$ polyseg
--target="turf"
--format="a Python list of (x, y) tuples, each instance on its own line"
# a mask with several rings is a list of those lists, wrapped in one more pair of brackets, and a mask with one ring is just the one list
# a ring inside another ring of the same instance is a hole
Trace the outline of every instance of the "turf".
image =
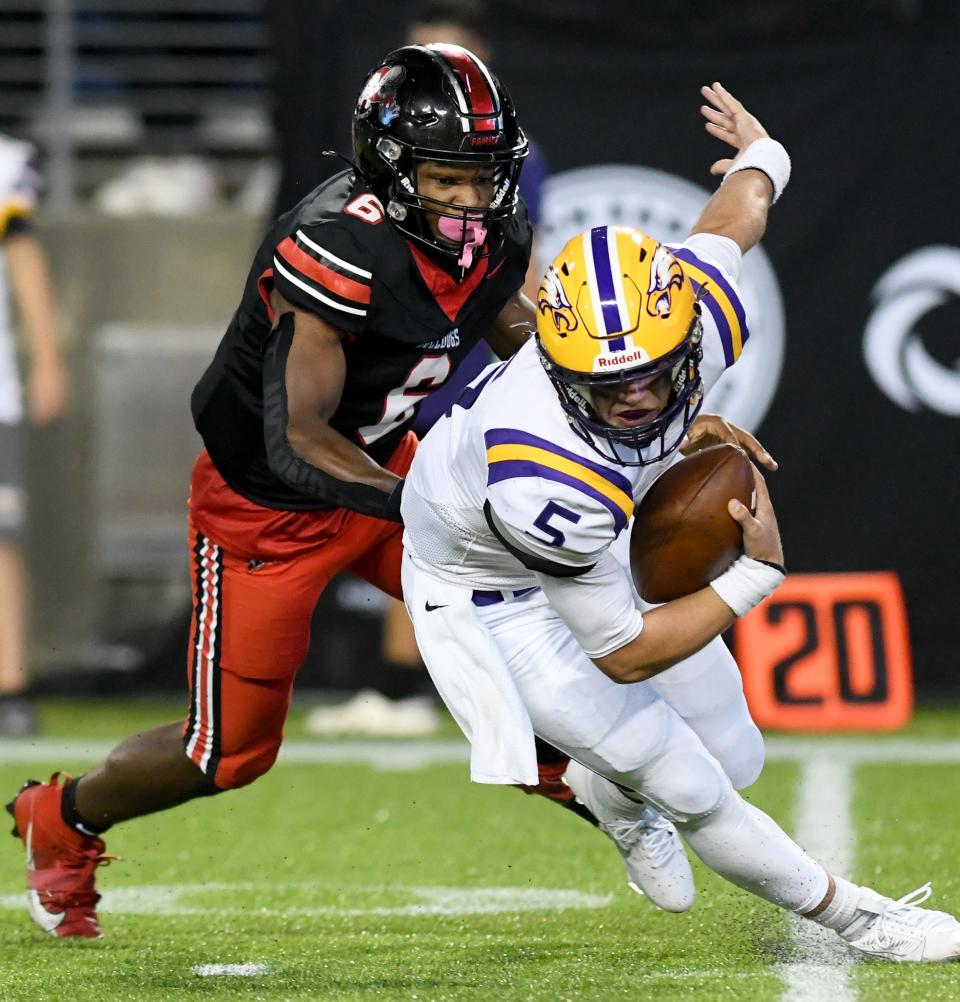
[[(934, 894), (926, 906), (960, 914), (960, 872), (956, 866), (960, 848), (960, 801), (956, 794), (956, 764), (898, 765), (862, 765), (858, 770), (853, 809), (859, 840), (857, 871), (860, 879), (898, 898), (931, 881)], [(894, 968), (878, 961), (858, 965), (854, 976), (863, 999), (960, 1000), (960, 968), (953, 965), (913, 965)]]
[[(695, 863), (699, 900), (684, 917), (661, 914), (625, 888), (619, 858), (609, 840), (557, 806), (515, 791), (470, 785), (463, 764), (385, 772), (361, 765), (280, 765), (252, 787), (124, 825), (109, 834), (109, 851), (125, 857), (101, 872), (103, 941), (61, 943), (41, 934), (18, 905), (23, 878), (21, 847), (11, 839), (0, 845), (0, 1000), (242, 999), (713, 999), (775, 1000), (784, 997), (778, 964), (791, 953), (789, 924), (776, 908), (738, 891)], [(960, 808), (951, 792), (952, 766), (862, 766), (856, 772), (854, 811), (858, 840), (858, 876), (901, 894), (934, 877), (938, 904), (960, 909), (960, 880), (950, 869), (960, 844)], [(171, 719), (170, 705), (56, 702), (43, 706), (48, 736), (109, 738)], [(871, 962), (856, 965), (850, 982), (861, 998), (958, 999), (956, 967), (918, 968)], [(799, 766), (772, 761), (748, 795), (789, 829), (792, 821)], [(82, 768), (78, 762), (0, 764), (0, 793), (14, 791), (28, 774), (44, 779), (55, 767)], [(208, 964), (263, 964), (265, 974), (200, 976), (193, 969)]]

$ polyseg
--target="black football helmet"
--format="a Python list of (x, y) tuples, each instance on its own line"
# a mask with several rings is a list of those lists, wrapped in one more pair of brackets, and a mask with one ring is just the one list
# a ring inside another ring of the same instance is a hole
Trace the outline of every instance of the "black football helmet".
[[(493, 253), (502, 241), (503, 226), (516, 210), (520, 168), (529, 148), (508, 93), (478, 57), (466, 49), (450, 44), (407, 46), (389, 53), (378, 67), (370, 73), (358, 99), (353, 118), (354, 163), (383, 204), (394, 225), (406, 235), (469, 266), (474, 256)], [(424, 161), (435, 161), (462, 166), (491, 166), (495, 169), (493, 198), (487, 209), (462, 207), (417, 193), (416, 165)], [(450, 242), (435, 238), (423, 214), (439, 215), (441, 230)]]

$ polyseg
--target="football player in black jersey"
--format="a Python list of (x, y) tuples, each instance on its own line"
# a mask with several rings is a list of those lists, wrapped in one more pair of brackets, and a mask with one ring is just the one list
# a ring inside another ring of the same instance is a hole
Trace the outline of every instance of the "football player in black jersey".
[(520, 347), (535, 313), (520, 291), (529, 260), (530, 230), (516, 187), (527, 145), (509, 96), (480, 60), (458, 45), (408, 46), (388, 55), (363, 86), (354, 114), (354, 164), (316, 189), (275, 223), (258, 250), (240, 302), (212, 363), (194, 390), (191, 410), (205, 446), (193, 471), (189, 510), (196, 598), (187, 662), (192, 696), (187, 720), (135, 735), (84, 776), (27, 784), (10, 805), (20, 837), (30, 840), (30, 916), (55, 936), (99, 936), (94, 875), (104, 856), (103, 832), (113, 824), (251, 782), (270, 768), (278, 752), (295, 674), (306, 655), (312, 611), (327, 582), (346, 569), (400, 597), (400, 492), (417, 441), (409, 429), (418, 401), (441, 385), (481, 336), (504, 358)]

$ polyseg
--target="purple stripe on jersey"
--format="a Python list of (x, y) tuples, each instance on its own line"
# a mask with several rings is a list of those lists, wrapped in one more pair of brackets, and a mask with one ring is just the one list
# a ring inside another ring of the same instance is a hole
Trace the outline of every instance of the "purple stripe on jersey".
[(741, 344), (745, 345), (749, 335), (745, 311), (741, 301), (737, 293), (717, 267), (698, 257), (690, 250), (686, 248), (671, 249), (675, 257), (682, 261), (686, 261), (703, 271), (719, 289), (723, 291), (730, 303), (739, 322), (741, 330)]
[(633, 488), (631, 482), (620, 473), (581, 455), (565, 449), (549, 441), (519, 430), (506, 428), (494, 428), (485, 433), (485, 444), (488, 449), (497, 445), (525, 445), (540, 448), (581, 465), (599, 475), (624, 492), (629, 497), (633, 497)]
[[(596, 227), (591, 230), (591, 248), (604, 326), (604, 333), (611, 335), (622, 331), (623, 327), (617, 302), (611, 266), (608, 242), (608, 227)], [(621, 338), (608, 342), (608, 351), (623, 350), (626, 342)]]
[(571, 487), (600, 503), (612, 513), (618, 535), (627, 525), (627, 517), (623, 510), (612, 500), (585, 482), (571, 475), (529, 460), (501, 460), (490, 464), (488, 471), (488, 486), (505, 480), (526, 477), (535, 477), (561, 483)]
[[(732, 335), (728, 320), (722, 309), (714, 297), (710, 295), (708, 290), (700, 301), (706, 304), (713, 318), (717, 328), (723, 351), (726, 369), (735, 363)], [(691, 282), (695, 291), (699, 294), (701, 284), (691, 277)]]

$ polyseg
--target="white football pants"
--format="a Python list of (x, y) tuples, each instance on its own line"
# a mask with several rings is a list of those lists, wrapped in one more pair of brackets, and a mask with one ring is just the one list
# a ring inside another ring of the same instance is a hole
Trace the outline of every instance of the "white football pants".
[[(518, 720), (517, 709), (506, 700), (517, 696), (534, 732), (601, 776), (641, 795), (677, 824), (692, 849), (714, 870), (742, 887), (793, 910), (805, 911), (817, 906), (827, 889), (827, 874), (765, 815), (746, 804), (735, 790), (722, 761), (726, 756), (739, 781), (754, 782), (762, 763), (762, 741), (747, 712), (737, 667), (720, 639), (651, 682), (623, 685), (613, 682), (589, 660), (541, 592), (483, 607), (472, 605), (469, 589), (437, 579), (404, 555), (403, 592), (424, 660), (438, 691), (472, 743), (499, 718), (497, 701), (505, 695), (495, 681), (505, 666), (514, 687), (503, 703), (502, 717)], [(492, 684), (476, 685), (480, 662), (490, 663)], [(512, 728), (506, 726), (491, 747), (502, 741), (510, 747)], [(738, 762), (738, 741), (748, 742), (751, 753)], [(477, 776), (473, 778), (489, 782), (513, 781)]]

